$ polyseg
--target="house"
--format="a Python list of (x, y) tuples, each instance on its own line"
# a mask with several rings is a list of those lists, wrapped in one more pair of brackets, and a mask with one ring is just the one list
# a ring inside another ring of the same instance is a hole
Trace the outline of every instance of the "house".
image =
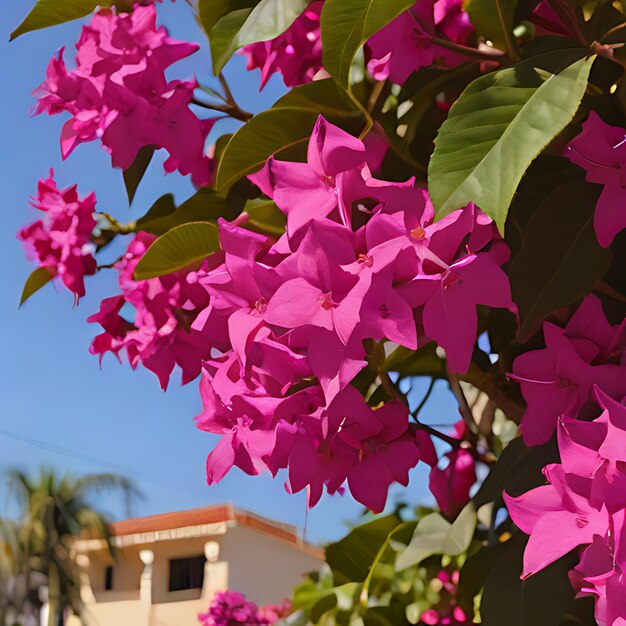
[(306, 572), (318, 569), (323, 561), (323, 550), (305, 543), (292, 526), (275, 522), (228, 505), (218, 505), (198, 509), (157, 515), (123, 521), (112, 525), (112, 532), (116, 553), (114, 561), (102, 540), (82, 539), (75, 543), (76, 561), (81, 569), (81, 594), (86, 605), (90, 626), (198, 626), (197, 613), (206, 611), (216, 590), (229, 589), (243, 593), (258, 605), (279, 603), (288, 596)]

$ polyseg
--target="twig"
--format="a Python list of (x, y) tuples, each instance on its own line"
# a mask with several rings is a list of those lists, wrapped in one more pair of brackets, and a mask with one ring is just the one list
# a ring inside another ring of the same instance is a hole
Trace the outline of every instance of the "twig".
[(475, 421), (471, 410), (459, 381), (458, 377), (450, 368), (446, 363), (446, 369), (450, 388), (456, 399), (458, 404), (459, 412), (466, 426), (466, 436), (469, 442), (475, 447), (478, 437), (477, 425)]
[(419, 404), (416, 408), (412, 413), (412, 415), (416, 421), (421, 411), (429, 399), (433, 391), (437, 379), (433, 377), (425, 394), (423, 398)]
[(191, 104), (210, 110), (218, 111), (227, 115), (231, 118), (246, 122), (253, 118), (253, 114), (241, 109), (237, 106), (233, 106), (229, 104), (221, 105), (222, 104), (205, 103), (193, 97)]

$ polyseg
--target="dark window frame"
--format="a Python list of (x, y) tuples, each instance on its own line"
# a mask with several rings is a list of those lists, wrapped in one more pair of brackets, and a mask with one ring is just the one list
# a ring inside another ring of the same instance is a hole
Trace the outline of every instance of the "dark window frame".
[(112, 565), (110, 565), (105, 568), (104, 587), (104, 591), (112, 591), (114, 584), (114, 569)]
[(206, 561), (205, 555), (169, 559), (168, 566), (168, 591), (171, 592), (193, 589), (202, 589), (204, 581), (204, 568)]

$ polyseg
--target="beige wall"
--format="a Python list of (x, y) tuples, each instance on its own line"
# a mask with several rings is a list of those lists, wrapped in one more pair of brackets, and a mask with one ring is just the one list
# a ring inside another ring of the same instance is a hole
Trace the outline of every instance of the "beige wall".
[(221, 540), (220, 559), (229, 562), (229, 589), (246, 594), (249, 599), (259, 604), (271, 604), (280, 603), (286, 597), (290, 596), (294, 587), (300, 583), (304, 574), (320, 567), (321, 561), (289, 544), (280, 540), (244, 527), (234, 527)]

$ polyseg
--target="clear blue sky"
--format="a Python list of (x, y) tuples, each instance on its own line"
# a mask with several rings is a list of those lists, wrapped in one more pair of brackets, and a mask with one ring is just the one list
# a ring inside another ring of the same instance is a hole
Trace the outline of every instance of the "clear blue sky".
[[(284, 477), (249, 477), (235, 469), (219, 486), (207, 487), (204, 478), (204, 458), (217, 439), (194, 428), (193, 417), (200, 409), (196, 382), (181, 389), (175, 374), (168, 392), (163, 394), (154, 375), (142, 369), (134, 372), (110, 358), (105, 360), (102, 370), (87, 348), (98, 328), (85, 322), (87, 317), (97, 310), (101, 299), (116, 293), (115, 275), (111, 270), (87, 279), (87, 295), (74, 310), (70, 293), (48, 285), (18, 311), (17, 306), (24, 280), (32, 269), (14, 235), (26, 223), (35, 219), (35, 210), (28, 206), (28, 197), (35, 192), (37, 181), (54, 166), (60, 186), (78, 183), (81, 194), (96, 191), (99, 210), (110, 212), (123, 221), (139, 216), (163, 193), (173, 191), (180, 201), (193, 192), (189, 182), (176, 174), (164, 177), (159, 163), (153, 162), (135, 200), (133, 211), (129, 211), (120, 171), (110, 168), (110, 159), (96, 143), (81, 146), (63, 163), (60, 156), (59, 131), (66, 117), (30, 117), (31, 91), (41, 83), (50, 57), (62, 46), (67, 46), (66, 60), (72, 59), (81, 24), (75, 23), (24, 35), (9, 45), (8, 34), (25, 16), (30, 1), (5, 0), (0, 3), (0, 72), (3, 88), (0, 110), (2, 216), (0, 251), (0, 321), (1, 370), (0, 383), (0, 471), (15, 466), (34, 472), (41, 464), (72, 472), (120, 471), (135, 479), (147, 498), (134, 506), (133, 514), (143, 515), (228, 501), (267, 516), (303, 527), (307, 513), (303, 495), (288, 496), (283, 489)], [(187, 5), (182, 2), (159, 5), (160, 17), (174, 37), (202, 43), (202, 49), (193, 57), (173, 67), (177, 78), (188, 78), (195, 72), (202, 83), (214, 85), (206, 42)], [(337, 539), (362, 511), (349, 497), (326, 497), (308, 514), (307, 539), (316, 540)], [(258, 94), (259, 74), (246, 72), (242, 58), (234, 58), (225, 72), (242, 107), (252, 111), (264, 110), (285, 90), (276, 76), (262, 93)], [(432, 422), (454, 422), (457, 408), (441, 386), (428, 404)], [(425, 470), (416, 469), (409, 490), (395, 489), (389, 503), (399, 498), (414, 503), (424, 497)], [(125, 515), (121, 503), (106, 497), (100, 504), (118, 518)], [(6, 489), (0, 486), (0, 515), (7, 510)], [(217, 131), (231, 130), (224, 124)], [(44, 448), (32, 444), (44, 441)]]

